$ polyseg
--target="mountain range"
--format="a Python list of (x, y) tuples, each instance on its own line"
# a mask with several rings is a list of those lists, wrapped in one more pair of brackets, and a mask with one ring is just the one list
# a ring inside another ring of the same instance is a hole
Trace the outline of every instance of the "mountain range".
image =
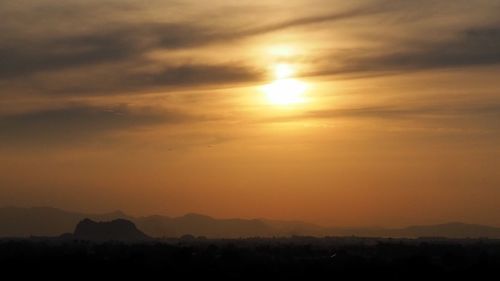
[[(79, 223), (86, 219), (96, 222), (119, 220), (126, 220), (132, 222), (140, 232), (151, 237), (179, 237), (184, 235), (203, 236), (210, 238), (268, 237), (277, 236), (290, 236), (294, 235), (307, 236), (353, 236), (376, 237), (406, 237), (410, 238), (423, 237), (472, 238), (500, 238), (500, 228), (496, 227), (456, 222), (434, 225), (411, 226), (402, 228), (379, 228), (375, 227), (357, 228), (325, 227), (298, 221), (281, 221), (262, 219), (218, 219), (198, 214), (188, 214), (178, 217), (171, 217), (156, 215), (140, 217), (130, 216), (120, 211), (101, 214), (88, 214), (66, 211), (49, 207), (35, 207), (31, 208), (11, 207), (1, 207), (0, 212), (0, 237), (58, 236), (65, 233), (72, 233)], [(133, 232), (129, 226), (129, 230)]]
[(105, 222), (96, 222), (87, 218), (78, 223), (73, 234), (63, 234), (61, 238), (66, 238), (82, 240), (93, 241), (149, 241), (151, 238), (138, 229), (133, 222), (123, 219), (117, 219)]

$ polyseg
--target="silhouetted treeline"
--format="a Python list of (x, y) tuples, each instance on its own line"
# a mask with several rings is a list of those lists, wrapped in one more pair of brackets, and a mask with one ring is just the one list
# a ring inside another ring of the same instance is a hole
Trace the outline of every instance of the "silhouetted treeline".
[(454, 278), (477, 280), (497, 275), (500, 264), (500, 242), (496, 240), (474, 240), (404, 239), (318, 238), (301, 237), (277, 239), (212, 240), (201, 238), (187, 237), (183, 239), (173, 239), (154, 242), (130, 244), (114, 242), (96, 243), (75, 240), (69, 241), (54, 239), (4, 240), (0, 241), (0, 265), (3, 274), (15, 273), (18, 278), (25, 276), (48, 277), (62, 277), (71, 280), (87, 277), (97, 279), (102, 277), (117, 278), (121, 277), (154, 278), (160, 280), (179, 278), (197, 277), (206, 279), (210, 277), (238, 280), (254, 280), (266, 278), (281, 280), (299, 279), (306, 280), (316, 279), (347, 280), (366, 278), (383, 278), (387, 280), (450, 280)]

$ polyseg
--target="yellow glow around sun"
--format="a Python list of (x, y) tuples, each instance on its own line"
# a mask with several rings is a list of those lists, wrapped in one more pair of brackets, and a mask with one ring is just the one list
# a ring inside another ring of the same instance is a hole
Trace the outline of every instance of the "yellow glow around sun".
[(307, 84), (299, 80), (292, 78), (293, 74), (295, 73), (294, 69), (290, 64), (281, 63), (274, 66), (274, 73), (276, 80), (267, 85), (263, 86), (262, 90), (266, 95), (268, 102), (275, 105), (288, 105), (301, 103), (305, 102), (304, 94), (307, 89)]
[(275, 45), (268, 48), (267, 51), (272, 57), (279, 57), (283, 58), (290, 57), (296, 54), (296, 49), (293, 47), (289, 45)]
[(294, 69), (288, 64), (284, 63), (279, 63), (281, 64), (277, 64), (274, 68), (275, 77), (278, 79), (282, 79), (291, 77), (294, 73)]
[(303, 94), (307, 88), (306, 84), (302, 82), (291, 78), (283, 79), (277, 80), (263, 87), (263, 89), (266, 94), (268, 101), (273, 104), (280, 105), (287, 105), (292, 104), (301, 103), (305, 101)]

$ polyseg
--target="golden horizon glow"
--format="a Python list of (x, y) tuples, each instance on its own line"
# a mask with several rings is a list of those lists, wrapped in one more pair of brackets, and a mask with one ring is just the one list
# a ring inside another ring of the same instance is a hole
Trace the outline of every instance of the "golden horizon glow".
[(0, 1), (0, 93), (0, 206), (49, 205), (93, 213), (123, 209), (139, 216), (160, 213), (171, 216), (194, 212), (219, 217), (264, 217), (278, 219), (300, 219), (327, 224), (397, 226), (452, 221), (500, 223), (500, 47), (500, 24), (498, 20), (500, 0), (468, 1), (391, 1), (283, 1), (195, 1), (191, 0), (161, 1), (66, 1), (60, 6), (53, 0)]

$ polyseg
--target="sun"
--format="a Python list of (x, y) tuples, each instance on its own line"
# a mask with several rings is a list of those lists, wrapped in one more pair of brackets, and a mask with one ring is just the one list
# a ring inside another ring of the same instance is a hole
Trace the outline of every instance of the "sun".
[(295, 73), (295, 69), (291, 65), (283, 63), (281, 63), (274, 66), (274, 75), (276, 79), (272, 82), (262, 87), (262, 89), (265, 94), (267, 98), (268, 102), (274, 105), (289, 105), (301, 103), (305, 102), (304, 94), (307, 89), (307, 84), (297, 79), (293, 78), (293, 74)]
[(281, 63), (274, 66), (274, 73), (276, 78), (279, 79), (284, 79), (293, 76), (294, 72), (294, 68), (290, 65), (285, 63)]
[(303, 95), (307, 87), (303, 82), (290, 78), (285, 79), (280, 79), (273, 82), (263, 87), (263, 90), (266, 95), (267, 99), (271, 104), (280, 105), (288, 105), (292, 104), (303, 103), (305, 100)]

